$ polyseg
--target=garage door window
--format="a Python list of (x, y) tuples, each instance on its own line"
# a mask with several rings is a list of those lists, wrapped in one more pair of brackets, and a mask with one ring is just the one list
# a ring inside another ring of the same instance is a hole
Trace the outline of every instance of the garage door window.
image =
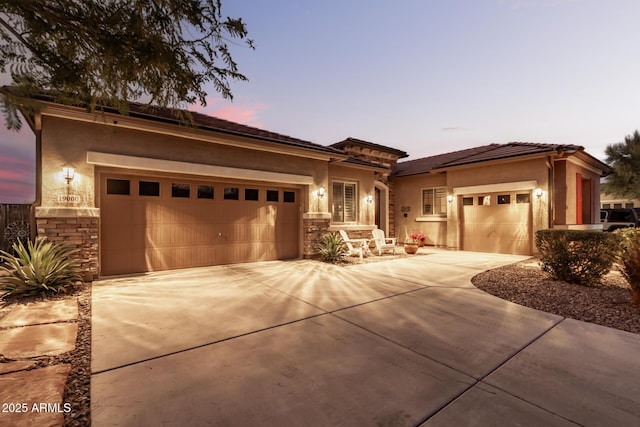
[(279, 200), (279, 192), (276, 190), (267, 190), (266, 195), (266, 197), (267, 201), (272, 202), (278, 202)]
[(172, 197), (177, 198), (190, 198), (190, 184), (172, 183)]
[(283, 194), (283, 201), (286, 203), (295, 203), (295, 192), (288, 191), (284, 191)]
[(516, 203), (530, 203), (530, 194), (528, 193), (525, 193), (521, 194), (516, 194)]
[(258, 201), (259, 199), (259, 190), (257, 189), (251, 189), (247, 188), (246, 190), (245, 188), (245, 200), (250, 201)]
[(198, 199), (214, 199), (214, 190), (213, 186), (203, 185), (198, 185), (197, 195)]
[(510, 195), (498, 195), (497, 198), (497, 202), (499, 205), (504, 204), (510, 204)]
[(160, 183), (158, 182), (143, 181), (139, 181), (139, 195), (142, 196), (156, 196), (156, 197), (160, 195)]
[(422, 190), (422, 204), (423, 208), (422, 215), (436, 215), (441, 216), (446, 215), (446, 187), (438, 187), (436, 188), (430, 188)]
[(223, 196), (225, 200), (239, 200), (239, 189), (236, 187), (225, 187), (224, 190), (224, 196)]
[(463, 197), (462, 202), (463, 206), (472, 206), (474, 201), (473, 197)]
[(107, 179), (107, 194), (126, 195), (130, 195), (130, 180), (114, 179)]

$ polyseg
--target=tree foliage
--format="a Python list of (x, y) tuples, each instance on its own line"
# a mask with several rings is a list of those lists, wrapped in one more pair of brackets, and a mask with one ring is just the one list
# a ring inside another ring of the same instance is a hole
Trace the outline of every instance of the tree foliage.
[(56, 102), (86, 106), (90, 111), (110, 106), (126, 114), (128, 100), (138, 100), (163, 107), (180, 108), (197, 101), (206, 106), (205, 84), (211, 84), (223, 97), (233, 99), (229, 84), (233, 80), (246, 80), (231, 55), (228, 44), (236, 44), (234, 38), (253, 49), (253, 43), (241, 18), (222, 17), (220, 0), (0, 0), (0, 72), (11, 74), (13, 90), (2, 89), (2, 107), (9, 128), (20, 129), (16, 106), (20, 100), (45, 91), (56, 96)]
[(640, 199), (640, 135), (636, 129), (633, 135), (626, 136), (624, 142), (608, 145), (605, 151), (607, 164), (612, 167), (613, 173), (607, 177), (606, 181), (603, 185), (603, 190), (608, 194), (619, 197), (631, 199)]

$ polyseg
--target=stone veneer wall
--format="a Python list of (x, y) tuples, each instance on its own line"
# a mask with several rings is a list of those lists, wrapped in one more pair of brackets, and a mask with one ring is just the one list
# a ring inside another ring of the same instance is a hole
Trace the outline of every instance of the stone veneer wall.
[(323, 236), (329, 232), (330, 219), (327, 217), (321, 217), (315, 218), (311, 217), (303, 218), (303, 258), (316, 258), (318, 254), (317, 246), (320, 242)]
[(98, 259), (99, 213), (98, 209), (41, 208), (40, 208), (36, 208), (36, 224), (38, 237), (44, 237), (53, 242), (61, 242), (80, 249), (80, 257), (84, 280), (90, 282), (98, 278)]
[(373, 239), (373, 235), (370, 227), (367, 229), (362, 229), (354, 230), (352, 229), (346, 230), (348, 235), (350, 239)]
[(388, 237), (396, 237), (395, 222), (395, 190), (394, 192), (395, 184), (393, 181), (387, 180), (388, 190), (388, 208), (389, 228)]

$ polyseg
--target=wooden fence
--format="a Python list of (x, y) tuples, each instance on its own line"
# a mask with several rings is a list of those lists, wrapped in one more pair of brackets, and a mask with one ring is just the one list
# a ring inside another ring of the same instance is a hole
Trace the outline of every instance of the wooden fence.
[(30, 238), (30, 209), (31, 205), (19, 204), (0, 204), (0, 249), (6, 251), (11, 252), (11, 247), (19, 238), (25, 242)]

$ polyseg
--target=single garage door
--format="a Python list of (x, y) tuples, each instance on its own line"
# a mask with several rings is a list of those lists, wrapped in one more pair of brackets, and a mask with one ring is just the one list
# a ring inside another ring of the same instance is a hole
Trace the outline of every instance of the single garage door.
[(100, 202), (101, 214), (101, 275), (112, 275), (263, 260), (295, 258), (299, 256), (299, 194), (296, 188), (220, 182), (177, 178), (163, 178), (113, 174), (101, 174)]
[(531, 192), (503, 192), (499, 193), (476, 194), (463, 196), (461, 205), (462, 215), (462, 245), (464, 250), (497, 253), (530, 255), (532, 251), (532, 225)]

